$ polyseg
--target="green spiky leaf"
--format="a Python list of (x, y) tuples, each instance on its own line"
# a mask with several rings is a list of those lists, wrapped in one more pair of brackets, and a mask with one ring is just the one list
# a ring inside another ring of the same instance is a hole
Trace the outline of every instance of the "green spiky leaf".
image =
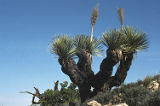
[(147, 37), (145, 33), (141, 31), (139, 31), (136, 29), (132, 27), (125, 27), (124, 30), (125, 39), (124, 46), (124, 51), (129, 52), (136, 52), (140, 50), (144, 50), (148, 48), (149, 47), (149, 43)]
[(98, 40), (94, 39), (92, 40), (94, 41), (90, 41), (90, 37), (89, 36), (81, 35), (77, 35), (76, 37), (75, 35), (74, 42), (75, 46), (77, 51), (81, 51), (82, 50), (87, 52), (93, 55), (98, 55), (102, 52), (102, 48), (99, 46), (100, 42)]
[(118, 30), (110, 30), (112, 31), (108, 31), (104, 33), (103, 34), (102, 44), (109, 48), (110, 49), (114, 50), (117, 49), (121, 49), (122, 43), (123, 45), (124, 38), (123, 34)]
[(64, 35), (60, 36), (56, 36), (54, 40), (51, 44), (51, 53), (53, 53), (57, 55), (61, 58), (65, 59), (69, 59), (73, 57), (74, 57), (75, 52), (73, 39), (67, 36), (67, 35)]

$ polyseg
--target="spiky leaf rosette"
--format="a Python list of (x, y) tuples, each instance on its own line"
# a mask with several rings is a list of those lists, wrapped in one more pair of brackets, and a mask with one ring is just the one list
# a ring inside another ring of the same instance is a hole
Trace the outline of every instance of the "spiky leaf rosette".
[(95, 55), (99, 56), (101, 54), (102, 50), (101, 46), (98, 45), (100, 44), (99, 40), (95, 39), (94, 38), (92, 42), (90, 42), (90, 37), (89, 36), (81, 35), (77, 35), (76, 37), (75, 35), (74, 42), (76, 49), (76, 51), (85, 51), (93, 55)]
[(145, 33), (136, 29), (132, 27), (125, 27), (123, 32), (124, 32), (125, 37), (124, 46), (123, 50), (126, 52), (131, 52), (129, 53), (133, 52), (133, 53), (138, 51), (141, 50), (147, 49), (149, 47), (149, 43), (147, 37)]
[(101, 41), (103, 45), (107, 47), (109, 49), (113, 50), (117, 49), (121, 49), (122, 44), (123, 46), (124, 37), (122, 33), (118, 30), (112, 30), (108, 31), (102, 34), (104, 35), (102, 36), (103, 38)]
[(58, 55), (59, 57), (66, 60), (70, 59), (74, 56), (75, 52), (73, 39), (72, 39), (66, 35), (61, 35), (63, 36), (59, 36), (55, 37), (54, 41), (51, 43), (51, 53)]

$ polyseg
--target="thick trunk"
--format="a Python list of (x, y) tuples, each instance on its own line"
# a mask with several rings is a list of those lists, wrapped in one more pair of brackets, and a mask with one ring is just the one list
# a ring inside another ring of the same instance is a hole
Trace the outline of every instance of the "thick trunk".
[[(78, 55), (79, 60), (76, 65), (74, 60), (72, 59), (68, 61), (62, 60), (64, 59), (59, 59), (59, 63), (60, 63), (62, 67), (62, 71), (70, 77), (71, 81), (77, 85), (78, 85), (81, 101), (82, 102), (83, 102), (88, 98), (90, 98), (95, 95), (99, 92), (105, 92), (109, 90), (114, 86), (118, 86), (122, 83), (123, 83), (127, 75), (127, 73), (131, 65), (131, 64), (133, 57), (133, 53), (127, 54), (123, 54), (122, 58), (119, 58), (119, 51), (107, 49), (107, 56), (102, 62), (100, 66), (100, 70), (95, 76), (93, 72), (92, 72), (90, 60), (90, 55), (86, 52), (83, 51), (77, 52), (77, 57)], [(118, 63), (119, 62), (120, 62), (119, 66), (115, 75), (116, 76), (112, 76), (113, 67)], [(91, 90), (91, 85), (94, 89), (94, 91), (92, 93)]]
[(70, 77), (71, 81), (77, 85), (82, 85), (84, 82), (84, 78), (83, 74), (78, 68), (74, 60), (73, 59), (68, 61), (62, 60), (64, 59), (59, 59), (59, 63), (60, 63), (62, 67), (61, 68), (62, 71)]
[(108, 81), (104, 83), (103, 88), (102, 86), (103, 91), (109, 90), (114, 86), (120, 86), (124, 81), (127, 75), (127, 73), (131, 65), (133, 57), (133, 53), (128, 53), (130, 54), (124, 54), (122, 60), (121, 58), (120, 65), (119, 64), (118, 68), (116, 72), (114, 77), (113, 75), (109, 80), (108, 78)]
[(128, 53), (130, 54), (124, 54), (123, 59), (122, 59), (118, 68), (115, 75), (112, 79), (111, 84), (112, 82), (111, 87), (116, 86), (120, 86), (121, 84), (122, 83), (123, 83), (127, 75), (128, 70), (129, 70), (132, 63), (133, 57), (133, 53)]
[(77, 85), (78, 85), (80, 94), (81, 101), (84, 102), (86, 99), (91, 97), (91, 90), (90, 92), (91, 86), (91, 81), (89, 81), (93, 78), (94, 74), (91, 69), (90, 57), (89, 53), (82, 51), (78, 52), (77, 53), (78, 58), (79, 56), (79, 60), (77, 64), (76, 64), (74, 60), (72, 59), (68, 61), (62, 60), (64, 59), (59, 59), (59, 63), (60, 63), (62, 67), (62, 71), (70, 77), (71, 81)]
[(90, 89), (91, 89), (91, 86), (89, 86), (86, 84), (82, 86), (77, 87), (79, 88), (79, 91), (82, 104), (84, 101), (92, 96)]
[(94, 74), (91, 68), (90, 54), (86, 52), (82, 51), (81, 52), (77, 52), (77, 56), (79, 57), (79, 61), (78, 61), (77, 65), (80, 71), (83, 72), (84, 80), (84, 81), (83, 85), (79, 86), (77, 87), (79, 87), (79, 91), (81, 100), (81, 102), (84, 102), (86, 99), (91, 97), (92, 95), (91, 90), (90, 92), (91, 86), (91, 80), (94, 76)]
[(102, 62), (100, 66), (100, 70), (95, 76), (92, 81), (92, 85), (95, 89), (94, 90), (94, 94), (97, 94), (97, 92), (102, 91), (104, 90), (100, 88), (102, 88), (104, 84), (104, 83), (108, 81), (111, 77), (114, 65), (115, 65), (119, 62), (119, 58), (117, 52), (118, 51), (108, 49), (107, 52), (107, 56)]

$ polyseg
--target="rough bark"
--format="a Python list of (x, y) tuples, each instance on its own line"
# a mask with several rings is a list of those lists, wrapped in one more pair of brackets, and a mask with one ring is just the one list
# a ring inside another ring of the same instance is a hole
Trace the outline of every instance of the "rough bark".
[(82, 85), (84, 82), (84, 78), (83, 74), (78, 68), (74, 60), (72, 59), (67, 61), (62, 59), (59, 59), (59, 63), (60, 63), (62, 67), (61, 68), (62, 71), (70, 77), (71, 81), (77, 85)]
[(85, 84), (81, 86), (78, 86), (81, 100), (82, 104), (86, 99), (93, 97), (92, 96), (91, 90), (90, 92), (91, 86), (89, 85)]
[[(90, 54), (84, 51), (77, 52), (76, 55), (77, 55), (79, 60), (78, 60), (77, 64), (74, 60), (75, 59), (65, 60), (59, 57), (59, 62), (61, 66), (61, 70), (70, 77), (71, 81), (78, 86), (79, 91), (82, 104), (86, 99), (87, 99), (92, 97), (98, 93), (99, 92), (105, 92), (109, 90), (114, 86), (120, 86), (124, 81), (127, 75), (127, 73), (131, 65), (134, 53), (122, 53), (122, 58), (119, 58), (119, 51), (115, 50), (108, 49), (106, 52), (107, 56), (108, 57), (104, 58), (100, 66), (100, 70), (95, 76), (92, 70), (90, 59)], [(35, 97), (40, 98), (38, 99), (43, 99), (43, 98), (38, 89), (34, 87), (34, 88), (36, 92), (35, 94), (27, 91), (24, 93), (28, 93), (33, 95), (32, 102), (32, 104), (38, 104), (41, 102), (35, 102)], [(113, 77), (112, 74), (113, 68), (118, 62), (119, 64), (116, 73)], [(55, 84), (55, 86), (54, 90), (57, 90), (58, 88), (58, 80)], [(91, 88), (92, 86), (94, 89), (94, 91), (92, 93)]]
[(119, 61), (120, 60), (117, 54), (117, 51), (116, 50), (112, 50), (108, 49), (106, 53), (107, 55), (108, 56), (104, 59), (103, 60), (100, 66), (100, 70), (95, 76), (92, 81), (92, 84), (95, 89), (94, 90), (94, 95), (98, 93), (96, 92), (102, 91), (102, 89), (101, 89), (105, 82), (107, 82), (111, 77), (114, 65), (116, 65)]
[(82, 52), (77, 52), (77, 56), (79, 57), (79, 61), (78, 61), (77, 65), (80, 71), (82, 71), (84, 76), (85, 76), (83, 85), (78, 86), (80, 94), (81, 102), (83, 102), (88, 98), (90, 98), (92, 94), (90, 88), (91, 90), (91, 80), (94, 76), (94, 74), (91, 68), (90, 54), (84, 51), (80, 51)]
[[(127, 53), (129, 54), (123, 53), (122, 54), (122, 58), (120, 58), (118, 50), (114, 50), (108, 49), (106, 52), (107, 56), (108, 57), (104, 58), (100, 66), (100, 70), (95, 76), (91, 68), (90, 56), (89, 53), (88, 53), (84, 51), (80, 51), (76, 53), (79, 59), (77, 63), (72, 59), (71, 59), (68, 61), (61, 59), (59, 59), (59, 63), (60, 63), (62, 67), (62, 71), (70, 77), (71, 81), (77, 85), (78, 85), (79, 90), (80, 94), (81, 102), (83, 102), (88, 98), (90, 98), (95, 95), (99, 92), (105, 92), (109, 90), (114, 86), (118, 86), (122, 83), (123, 83), (127, 75), (127, 73), (131, 65), (133, 57), (133, 53)], [(117, 69), (115, 76), (112, 76), (113, 67), (119, 62), (121, 62), (120, 63)], [(93, 92), (90, 91), (91, 87), (95, 88)]]
[(132, 63), (133, 57), (133, 53), (127, 53), (129, 54), (124, 54), (124, 55), (121, 61), (120, 60), (120, 64), (115, 74), (116, 75), (112, 77), (111, 86), (111, 87), (116, 86), (120, 86), (121, 84), (122, 83), (123, 83), (127, 75), (128, 70), (129, 70)]
[(57, 91), (58, 89), (59, 80), (58, 79), (55, 83), (54, 81), (54, 91)]
[(77, 65), (73, 59), (72, 59), (68, 61), (61, 59), (59, 59), (59, 63), (61, 64), (62, 68), (61, 68), (63, 72), (69, 76), (72, 82), (76, 84), (77, 85), (78, 85), (80, 93), (81, 101), (83, 102), (88, 98), (90, 98), (91, 94), (91, 90), (90, 92), (91, 86), (91, 81), (90, 81), (94, 75), (94, 74), (91, 69), (91, 66), (89, 55), (88, 53), (84, 51), (79, 51), (81, 52), (77, 52), (77, 55), (79, 59), (77, 63)]
[[(38, 88), (34, 87), (32, 88), (34, 88), (36, 92), (34, 93), (32, 93), (28, 91), (23, 91), (19, 93), (27, 93), (33, 95), (32, 100), (32, 104), (40, 104), (40, 101), (43, 97), (40, 93)], [(39, 101), (35, 101), (35, 97), (36, 97), (40, 100)]]
[(129, 70), (132, 63), (133, 57), (133, 53), (129, 53), (127, 54), (123, 54), (123, 58), (121, 60), (116, 72), (114, 76), (113, 75), (110, 79), (109, 78), (107, 82), (105, 82), (102, 88), (103, 91), (109, 90), (114, 86), (120, 86), (124, 81), (127, 75), (128, 70)]

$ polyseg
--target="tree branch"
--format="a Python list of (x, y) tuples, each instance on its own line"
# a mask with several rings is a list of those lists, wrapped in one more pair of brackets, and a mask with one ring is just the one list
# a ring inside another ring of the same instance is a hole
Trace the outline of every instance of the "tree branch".
[(122, 60), (121, 59), (120, 64), (115, 74), (115, 77), (114, 75), (111, 82), (111, 84), (112, 82), (111, 87), (116, 86), (120, 86), (121, 84), (122, 83), (123, 83), (127, 75), (128, 70), (129, 70), (132, 63), (133, 57), (133, 53), (127, 53), (129, 54), (124, 54)]
[(129, 53), (127, 54), (123, 54), (123, 57), (120, 62), (120, 65), (119, 65), (115, 74), (115, 76), (109, 78), (108, 81), (106, 81), (101, 89), (102, 89), (102, 91), (110, 90), (113, 86), (120, 86), (124, 81), (127, 75), (127, 73), (131, 65), (133, 57), (133, 53)]
[(36, 92), (34, 93), (32, 93), (28, 91), (22, 91), (19, 93), (27, 93), (33, 95), (32, 100), (32, 104), (40, 104), (40, 101), (36, 102), (35, 101), (35, 97), (36, 97), (40, 100), (42, 97), (40, 93), (38, 88), (34, 87), (32, 88), (34, 88)]
[(106, 81), (108, 81), (109, 78), (111, 78), (112, 73), (114, 65), (116, 65), (119, 61), (120, 60), (118, 54), (116, 50), (113, 50), (109, 49), (106, 51), (107, 57), (104, 59), (103, 60), (100, 66), (100, 70), (95, 76), (92, 82), (92, 86), (95, 88), (95, 92), (100, 90)]
[(55, 86), (54, 84), (54, 91), (57, 91), (58, 89), (59, 80), (55, 81), (57, 82), (54, 82)]
[(88, 80), (92, 79), (93, 76), (94, 78), (94, 73), (93, 73), (91, 65), (92, 65), (90, 59), (90, 54), (84, 51), (81, 51), (76, 53), (79, 58), (77, 65), (80, 71), (83, 72), (84, 78), (85, 76), (86, 81), (90, 83), (90, 81)]
[(77, 65), (73, 59), (71, 59), (67, 61), (63, 59), (60, 59), (59, 57), (59, 62), (62, 67), (61, 68), (62, 71), (70, 77), (71, 81), (77, 85), (79, 85), (79, 86), (83, 84), (84, 82), (84, 75), (83, 74), (79, 69)]

